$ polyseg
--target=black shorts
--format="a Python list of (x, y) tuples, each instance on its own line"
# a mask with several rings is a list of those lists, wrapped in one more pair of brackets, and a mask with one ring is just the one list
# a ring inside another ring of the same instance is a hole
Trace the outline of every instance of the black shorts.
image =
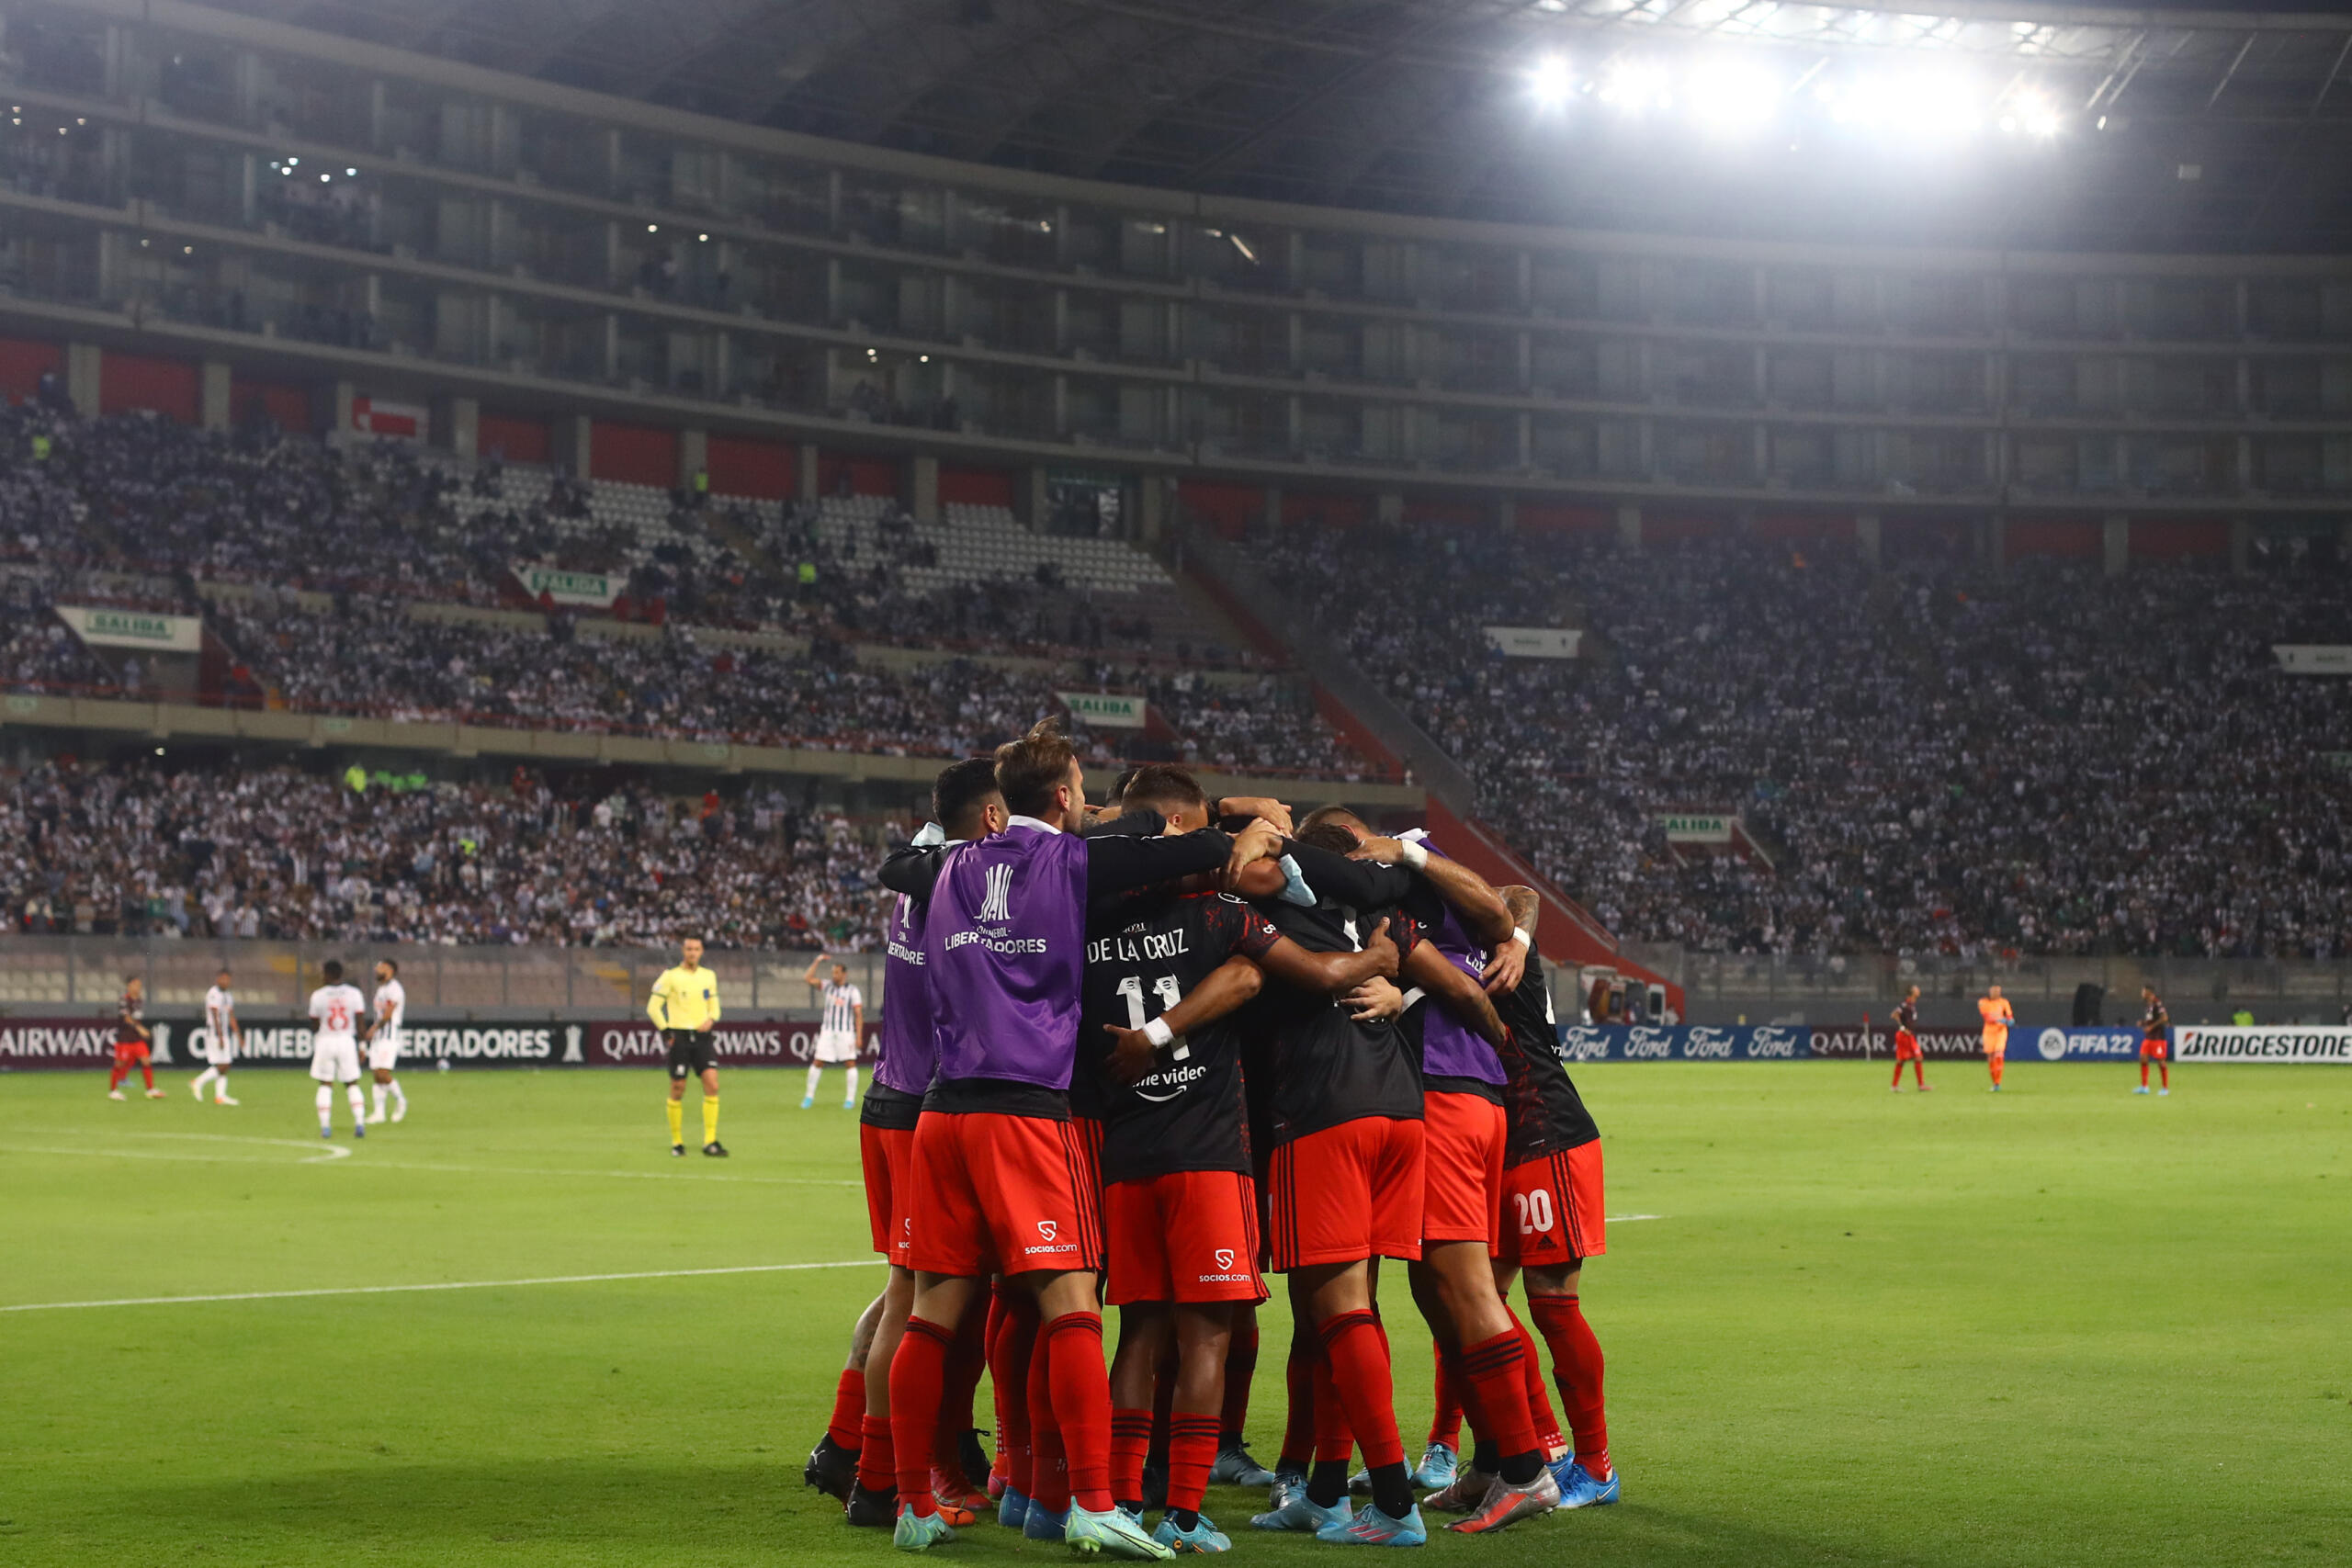
[(672, 1079), (682, 1080), (716, 1068), (717, 1064), (714, 1034), (710, 1032), (673, 1029), (667, 1032), (666, 1066)]

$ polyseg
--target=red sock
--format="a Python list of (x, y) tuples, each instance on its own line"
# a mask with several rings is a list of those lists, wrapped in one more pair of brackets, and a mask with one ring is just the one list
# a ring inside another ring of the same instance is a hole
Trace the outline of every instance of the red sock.
[(1426, 1445), (1442, 1444), (1459, 1451), (1464, 1412), (1455, 1356), (1443, 1343), (1433, 1338), (1433, 1413)]
[(1035, 1339), (1028, 1365), (1027, 1393), (1031, 1454), (1031, 1483), (1027, 1493), (1035, 1504), (1054, 1514), (1065, 1513), (1070, 1504), (1070, 1484), (1060, 1420), (1053, 1399), (1052, 1359), (1047, 1336), (1042, 1329)]
[(1566, 1446), (1542, 1369), (1543, 1359), (1534, 1338), (1507, 1301), (1506, 1309), (1521, 1341), (1523, 1374), (1530, 1414), (1534, 1421), (1538, 1442), (1547, 1459), (1555, 1456)]
[(1368, 1468), (1403, 1462), (1403, 1450), (1395, 1418), (1393, 1382), (1378, 1323), (1368, 1310), (1337, 1314), (1318, 1325), (1330, 1361), (1332, 1382)]
[(2144, 1058), (2140, 1064), (2139, 1072), (2142, 1089), (2148, 1087), (2149, 1076), (2149, 1065)]
[(1053, 1404), (1068, 1461), (1069, 1491), (1077, 1504), (1093, 1511), (1106, 1510), (1114, 1505), (1110, 1488), (1110, 1399), (1101, 1318), (1091, 1311), (1063, 1314), (1046, 1325), (1043, 1337), (1050, 1351)]
[[(2161, 1087), (2168, 1089), (2168, 1062), (2159, 1061), (2158, 1067)], [(152, 1088), (152, 1077), (150, 1083)]]
[(1171, 1417), (1169, 1465), (1168, 1508), (1198, 1512), (1210, 1472), (1214, 1465), (1223, 1435), (1222, 1417), (1179, 1412)]
[(1581, 1313), (1578, 1296), (1530, 1295), (1531, 1315), (1551, 1351), (1555, 1376), (1572, 1433), (1577, 1459), (1596, 1480), (1606, 1480), (1610, 1470), (1603, 1391), (1605, 1363), (1597, 1338)]
[(1143, 1497), (1142, 1476), (1152, 1427), (1152, 1413), (1136, 1408), (1114, 1408), (1111, 1418), (1110, 1439), (1111, 1489), (1116, 1501), (1139, 1505)]
[(870, 1491), (880, 1492), (895, 1489), (897, 1481), (890, 1416), (867, 1414), (862, 1417), (863, 1441), (859, 1451), (858, 1483)]
[(1284, 1370), (1286, 1395), (1285, 1428), (1279, 1457), (1282, 1462), (1303, 1472), (1316, 1450), (1318, 1342), (1314, 1339), (1304, 1322), (1295, 1325)]
[[(977, 1428), (973, 1407), (979, 1377), (986, 1365), (986, 1330), (989, 1314), (976, 1305), (966, 1313), (951, 1347), (944, 1377), (941, 1419), (935, 1441), (935, 1454), (951, 1476), (956, 1475), (960, 1447), (965, 1434)], [(981, 1478), (964, 1478), (976, 1483)]]
[[(127, 1075), (128, 1069), (127, 1066), (117, 1065), (111, 1071), (108, 1084), (110, 1093), (118, 1089)], [(2142, 1068), (2143, 1084), (2145, 1080), (2145, 1066)]]
[(1026, 1496), (1033, 1493), (1033, 1436), (1029, 1416), (1028, 1385), (1035, 1339), (1036, 1310), (1033, 1303), (1016, 1296), (1004, 1302), (1005, 1308), (990, 1354), (991, 1381), (1001, 1435), (998, 1458), (1003, 1466), (1008, 1487)]
[(1346, 1463), (1355, 1448), (1354, 1435), (1336, 1387), (1328, 1358), (1317, 1362), (1313, 1370), (1312, 1395), (1307, 1407), (1312, 1419), (1311, 1449), (1314, 1461), (1323, 1463)]
[(911, 1315), (890, 1369), (891, 1434), (899, 1495), (903, 1504), (920, 1516), (936, 1512), (930, 1483), (932, 1438), (936, 1427), (946, 1359), (953, 1336), (949, 1329)]
[[(1260, 1335), (1254, 1322), (1232, 1335), (1226, 1364), (1219, 1432), (1219, 1447), (1239, 1447), (1243, 1442), (1249, 1402), (1260, 1350)], [(1174, 1462), (1171, 1434), (1171, 1467)]]
[(1007, 1435), (1001, 1390), (1004, 1385), (1001, 1374), (1003, 1347), (1001, 1343), (1008, 1319), (1005, 1286), (1000, 1281), (992, 1285), (987, 1313), (984, 1337), (987, 1368), (989, 1372), (995, 1443), (990, 1468), (990, 1481), (1001, 1483), (1009, 1475)]
[(864, 1369), (858, 1365), (843, 1369), (837, 1383), (835, 1402), (828, 1424), (828, 1436), (841, 1448), (856, 1451), (862, 1439), (862, 1423), (866, 1403)]
[(142, 1061), (140, 1066), (145, 1088), (151, 1091), (154, 1087), (154, 1080), (151, 1066), (146, 1062)]
[(1524, 1351), (1519, 1333), (1507, 1330), (1463, 1348), (1459, 1358), (1467, 1401), (1483, 1415), (1483, 1433), (1491, 1437), (1504, 1459), (1536, 1451), (1538, 1444), (1525, 1391)]
[(1917, 1084), (1921, 1088), (1925, 1089), (1924, 1075), (1924, 1055), (1912, 1058)]

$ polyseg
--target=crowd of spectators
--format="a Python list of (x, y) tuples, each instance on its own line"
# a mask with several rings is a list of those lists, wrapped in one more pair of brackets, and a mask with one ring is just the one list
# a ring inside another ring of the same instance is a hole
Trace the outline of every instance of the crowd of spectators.
[[(1295, 533), (1272, 547), (1273, 570), (1420, 725), (1474, 773), (1485, 814), (1543, 871), (1623, 936), (1713, 952), (2336, 955), (2352, 952), (2352, 777), (2345, 766), (2352, 690), (2344, 681), (2282, 673), (2272, 643), (2352, 643), (2352, 588), (2328, 551), (2278, 551), (2276, 573), (2232, 578), (2221, 565), (2137, 562), (2111, 579), (2095, 562), (2026, 559), (1996, 572), (1945, 555), (1873, 570), (1849, 547), (1713, 540), (1635, 558), (1573, 537), (1371, 529)], [(1503, 658), (1482, 634), (1493, 625), (1576, 626), (1587, 641), (1577, 660)], [(1693, 810), (1736, 817), (1741, 836), (1729, 852), (1668, 842), (1659, 818)], [(1406, 613), (1392, 585), (1415, 584)]]
[(633, 784), (557, 789), (525, 773), (504, 785), (349, 779), (283, 766), (179, 766), (144, 760), (113, 767), (58, 761), (0, 777), (0, 892), (14, 926), (24, 933), (426, 942), (660, 945), (695, 931), (714, 946), (870, 948), (877, 940), (883, 896), (872, 872), (904, 824), (858, 826), (808, 812), (779, 788), (675, 799)]
[[(460, 720), (912, 755), (961, 755), (1026, 728), (1069, 688), (1143, 692), (1160, 706), (1154, 732), (1080, 732), (1091, 761), (1164, 759), (1363, 775), (1372, 771), (1282, 678), (1218, 687), (1138, 660), (1159, 652), (1149, 619), (1063, 586), (1051, 572), (914, 592), (901, 575), (931, 549), (901, 515), (887, 519), (864, 554), (805, 504), (763, 508), (681, 491), (658, 544), (594, 513), (590, 486), (560, 473), (516, 502), (512, 474), (493, 457), (463, 476), (400, 443), (342, 449), (253, 423), (234, 434), (205, 434), (151, 416), (78, 421), (49, 400), (0, 412), (0, 676), (12, 689), (109, 694), (141, 688), (133, 661), (96, 658), (49, 614), (51, 604), (107, 604), (204, 617), (228, 654), (220, 699), (401, 719)], [(617, 609), (639, 626), (584, 627), (569, 609), (512, 622), (435, 612), (431, 605), (531, 609), (511, 570), (520, 560), (625, 579)], [(853, 643), (910, 645), (970, 656), (919, 664), (856, 659)], [(1179, 639), (1178, 658), (1211, 651)]]

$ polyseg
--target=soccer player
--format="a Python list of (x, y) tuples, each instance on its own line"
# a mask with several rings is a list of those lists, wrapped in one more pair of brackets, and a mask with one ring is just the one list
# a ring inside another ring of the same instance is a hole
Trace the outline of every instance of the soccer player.
[(666, 1109), (673, 1157), (683, 1157), (683, 1099), (688, 1077), (699, 1077), (702, 1090), (703, 1155), (725, 1158), (729, 1153), (718, 1140), (718, 1085), (713, 1027), (722, 1014), (715, 973), (701, 964), (705, 945), (699, 937), (688, 936), (681, 942), (681, 963), (659, 976), (649, 997), (647, 1013), (665, 1039), (669, 1090)]
[(1977, 1003), (1983, 1023), (1983, 1044), (1991, 1081), (1991, 1092), (1999, 1092), (2002, 1086), (2008, 1032), (2014, 1021), (2013, 1011), (1999, 985), (1996, 983), (1988, 986), (1988, 994)]
[(208, 991), (204, 1002), (207, 1033), (205, 1049), (208, 1066), (191, 1083), (191, 1092), (201, 1104), (205, 1084), (213, 1083), (216, 1104), (234, 1106), (240, 1103), (228, 1094), (228, 1074), (242, 1043), (242, 1028), (237, 1019), (230, 969), (221, 968)]
[(2161, 1087), (2155, 1091), (2162, 1096), (2169, 1096), (2168, 1055), (2169, 1014), (2164, 1003), (2151, 986), (2143, 986), (2143, 1012), (2141, 1026), (2143, 1041), (2140, 1052), (2140, 1083), (2134, 1093), (2149, 1094), (2149, 1062), (2154, 1061), (2161, 1077)]
[(929, 1489), (933, 1449), (955, 1329), (994, 1272), (1037, 1303), (1040, 1325), (1030, 1379), (1062, 1437), (1072, 1498), (1064, 1537), (1075, 1551), (1160, 1560), (1171, 1553), (1115, 1506), (1110, 1489), (1110, 1402), (1095, 1286), (1102, 1246), (1093, 1188), (1067, 1108), (1078, 1043), (1086, 911), (1092, 898), (1276, 854), (1281, 840), (1272, 827), (1257, 825), (1232, 838), (1213, 829), (1175, 838), (1078, 837), (1085, 815), (1083, 773), (1067, 739), (1046, 723), (997, 750), (997, 783), (1012, 818), (1003, 831), (931, 858), (885, 866), (885, 886), (927, 897), (924, 950), (939, 1060), (912, 1144), (911, 1179), (923, 1201), (914, 1212), (908, 1259), (917, 1274), (915, 1302), (890, 1371), (891, 1424), (901, 1503), (893, 1541), (913, 1551), (953, 1538)]
[[(1507, 1294), (1514, 1274), (1523, 1274), (1530, 1316), (1551, 1353), (1554, 1375), (1573, 1438), (1573, 1450), (1551, 1466), (1566, 1508), (1614, 1504), (1622, 1493), (1607, 1444), (1603, 1353), (1580, 1308), (1581, 1270), (1586, 1259), (1607, 1251), (1602, 1156), (1598, 1129), (1564, 1067), (1549, 987), (1541, 959), (1530, 942), (1517, 984), (1496, 994), (1495, 1004), (1510, 1035), (1500, 1055), (1507, 1077), (1504, 1093), (1508, 1128), (1500, 1232), (1495, 1260), (1498, 1286)], [(1500, 889), (1517, 930), (1533, 933), (1541, 904), (1532, 888)]]
[[(1360, 952), (1311, 953), (1277, 932), (1246, 904), (1195, 878), (1177, 887), (1131, 895), (1093, 923), (1087, 955), (1080, 1067), (1107, 1070), (1102, 1162), (1110, 1253), (1107, 1300), (1122, 1309), (1120, 1342), (1112, 1371), (1113, 1496), (1131, 1514), (1140, 1514), (1158, 1369), (1172, 1354), (1176, 1363), (1170, 1424), (1167, 1511), (1153, 1538), (1177, 1552), (1228, 1550), (1231, 1541), (1198, 1512), (1223, 1434), (1226, 1370), (1238, 1315), (1265, 1297), (1255, 1266), (1259, 1241), (1238, 1034), (1219, 1021), (1272, 981), (1327, 998), (1396, 969), (1396, 947), (1376, 925)], [(1122, 795), (1124, 807), (1159, 810), (1172, 834), (1207, 825), (1209, 799), (1182, 770), (1155, 764), (1139, 770)], [(1091, 1059), (1115, 1041), (1106, 1063)]]
[(148, 1099), (163, 1099), (163, 1091), (155, 1086), (151, 1063), (152, 1029), (143, 1021), (143, 979), (136, 976), (126, 976), (123, 993), (119, 1002), (114, 1063), (108, 1084), (108, 1099), (125, 1100), (120, 1086), (134, 1066), (142, 1075)]
[[(836, 961), (832, 965), (830, 978), (821, 983), (822, 1018), (815, 1041), (801, 1109), (812, 1108), (825, 1066), (838, 1062), (845, 1066), (846, 1081), (842, 1109), (857, 1107), (857, 1057), (864, 1034), (864, 1004), (861, 989), (848, 981), (848, 966)], [(820, 987), (819, 971), (828, 955), (820, 951), (804, 976), (804, 982), (813, 988)]]
[(1930, 1089), (1924, 1077), (1924, 1053), (1917, 1037), (1917, 1003), (1921, 989), (1916, 985), (1910, 987), (1904, 1000), (1894, 1009), (1891, 1016), (1894, 1052), (1894, 1065), (1892, 1087), (1894, 1092), (1902, 1092), (1901, 1077), (1905, 1061), (1912, 1064), (1919, 1090), (1925, 1092)]
[(398, 1122), (405, 1118), (406, 1098), (394, 1075), (401, 1049), (406, 996), (394, 960), (383, 959), (375, 965), (376, 990), (367, 1042), (368, 1065), (373, 1076), (371, 1125), (387, 1122), (387, 1095), (392, 1101), (389, 1121)]
[(1501, 1049), (1509, 1041), (1484, 987), (1510, 988), (1521, 980), (1531, 939), (1515, 926), (1501, 897), (1473, 872), (1431, 851), (1423, 837), (1402, 840), (1376, 836), (1352, 813), (1329, 807), (1309, 817), (1309, 830), (1327, 823), (1344, 831), (1360, 858), (1411, 870), (1424, 886), (1406, 889), (1429, 936), (1434, 962), (1456, 994), (1475, 999), (1459, 1012), (1432, 994), (1406, 1014), (1408, 1039), (1419, 1033), (1425, 1095), (1425, 1188), (1420, 1254), (1407, 1264), (1415, 1299), (1435, 1337), (1440, 1365), (1470, 1410), (1485, 1463), (1464, 1466), (1452, 1483), (1426, 1500), (1432, 1508), (1466, 1516), (1449, 1528), (1459, 1533), (1486, 1533), (1555, 1508), (1561, 1497), (1530, 1397), (1532, 1347), (1502, 1299), (1490, 1263), (1500, 1219), (1507, 1134)]
[(317, 1082), (315, 1100), (322, 1138), (332, 1138), (333, 1101), (332, 1084), (344, 1084), (353, 1119), (353, 1137), (365, 1137), (366, 1112), (359, 1084), (358, 1032), (368, 1025), (366, 999), (356, 987), (345, 983), (341, 962), (330, 959), (322, 966), (323, 984), (311, 993), (308, 1011), (315, 1025), (310, 1076)]
[[(860, 1141), (873, 1246), (889, 1262), (888, 1277), (864, 1356), (855, 1366), (860, 1417), (856, 1445), (844, 1441), (851, 1372), (844, 1371), (833, 1427), (812, 1453), (806, 1479), (844, 1497), (846, 1517), (853, 1525), (894, 1526), (898, 1508), (898, 1478), (890, 1424), (889, 1371), (913, 1303), (916, 1278), (907, 1260), (917, 1194), (911, 1181), (912, 1144), (936, 1057), (922, 941), (926, 901), (899, 894), (887, 921), (885, 954), (888, 1004), (881, 1022), (881, 1051), (860, 1116)], [(1002, 830), (1008, 819), (991, 757), (952, 763), (936, 776), (933, 789), (933, 825), (916, 840), (917, 846), (962, 844)], [(954, 1422), (960, 1477), (934, 1465), (932, 1491), (950, 1526), (970, 1521), (978, 1447), (970, 1418), (970, 1401), (978, 1382), (968, 1310), (950, 1359), (943, 1430)], [(849, 1480), (837, 1489), (826, 1482), (845, 1468)]]

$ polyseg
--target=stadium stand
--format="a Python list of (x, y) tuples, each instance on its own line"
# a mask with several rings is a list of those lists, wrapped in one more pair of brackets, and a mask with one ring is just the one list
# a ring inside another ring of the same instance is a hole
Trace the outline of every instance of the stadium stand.
[[(1531, 860), (1623, 936), (1712, 951), (1954, 954), (2123, 953), (2326, 958), (2352, 951), (2352, 773), (2341, 764), (2348, 699), (2341, 682), (2282, 673), (2273, 642), (2352, 643), (2344, 566), (2324, 544), (2265, 551), (2252, 578), (2177, 564), (2109, 577), (2092, 567), (2041, 561), (1998, 572), (1933, 552), (1875, 572), (1849, 547), (1714, 539), (1637, 558), (1570, 536), (1428, 529), (1288, 529), (1267, 550), (1268, 570), (1476, 778), (1483, 810)], [(1569, 626), (1586, 632), (1585, 658), (1510, 660), (1491, 651), (1484, 626)], [(1661, 818), (1693, 811), (1738, 818), (1752, 849), (1710, 853), (1668, 842)], [(1410, 613), (1386, 590), (1411, 574)]]
[(5, 777), (0, 807), (0, 886), (14, 929), (25, 933), (478, 943), (659, 944), (678, 928), (704, 931), (715, 946), (872, 945), (878, 931), (878, 892), (869, 879), (883, 846), (908, 829), (812, 817), (775, 787), (695, 801), (610, 783), (564, 794), (519, 771), (511, 786), (350, 787), (347, 782), (287, 766), (186, 766), (143, 761), (119, 766), (51, 762)]

